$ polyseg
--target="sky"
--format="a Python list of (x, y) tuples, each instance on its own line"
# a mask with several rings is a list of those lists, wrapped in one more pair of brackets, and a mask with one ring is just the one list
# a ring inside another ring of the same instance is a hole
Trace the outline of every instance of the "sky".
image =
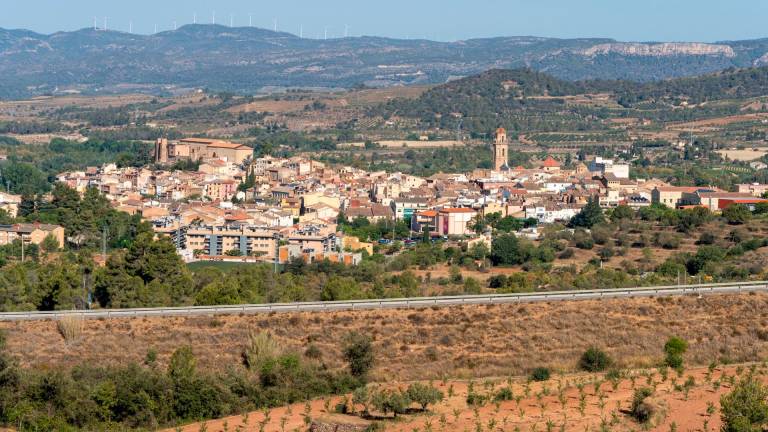
[(147, 34), (172, 29), (174, 25), (192, 24), (195, 14), (199, 23), (210, 23), (215, 15), (217, 24), (244, 26), (252, 25), (272, 29), (276, 21), (279, 30), (298, 34), (303, 28), (303, 36), (316, 38), (329, 37), (371, 35), (401, 38), (423, 38), (446, 41), (483, 37), (528, 35), (560, 38), (605, 37), (625, 41), (712, 41), (762, 38), (768, 36), (768, 0), (389, 0), (383, 1), (361, 0), (0, 0), (0, 28), (24, 28), (44, 33), (92, 27), (96, 16), (99, 27), (103, 27), (105, 16), (108, 29), (128, 31), (131, 22), (133, 32)]

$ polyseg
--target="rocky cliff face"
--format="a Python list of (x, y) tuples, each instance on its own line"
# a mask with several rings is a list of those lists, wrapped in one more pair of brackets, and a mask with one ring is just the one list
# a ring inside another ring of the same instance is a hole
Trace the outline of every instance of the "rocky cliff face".
[(604, 44), (599, 44), (578, 52), (587, 56), (591, 56), (611, 54), (618, 54), (628, 56), (649, 56), (656, 57), (701, 55), (710, 56), (736, 57), (736, 53), (730, 45), (716, 44), (694, 43), (660, 43), (656, 44), (636, 43), (608, 43)]

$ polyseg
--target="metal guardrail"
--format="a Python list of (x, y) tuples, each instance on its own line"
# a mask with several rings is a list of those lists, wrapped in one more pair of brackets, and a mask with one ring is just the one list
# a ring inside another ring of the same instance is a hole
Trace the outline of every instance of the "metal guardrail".
[(468, 305), (581, 300), (590, 299), (665, 296), (693, 294), (710, 294), (761, 291), (768, 291), (768, 281), (750, 282), (659, 286), (594, 290), (573, 290), (567, 291), (451, 296), (423, 297), (387, 299), (317, 302), (278, 303), (241, 305), (111, 309), (52, 311), (8, 312), (0, 313), (0, 321), (41, 320), (54, 320), (66, 316), (77, 316), (85, 318), (113, 318), (130, 317), (216, 315), (252, 314), (265, 313), (356, 310), (437, 307)]

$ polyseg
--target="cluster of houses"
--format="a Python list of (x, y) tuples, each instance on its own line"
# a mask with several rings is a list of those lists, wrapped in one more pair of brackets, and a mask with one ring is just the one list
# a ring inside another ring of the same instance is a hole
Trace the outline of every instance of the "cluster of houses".
[(285, 158), (262, 157), (254, 159), (238, 145), (214, 140), (183, 140), (174, 144), (159, 139), (155, 153), (158, 164), (193, 155), (201, 162), (197, 171), (154, 170), (149, 168), (119, 168), (112, 164), (83, 171), (61, 173), (57, 179), (82, 192), (89, 187), (97, 187), (120, 210), (139, 215), (152, 223), (157, 233), (169, 236), (186, 259), (229, 259), (278, 262), (299, 258), (309, 261), (324, 259), (352, 264), (361, 261), (361, 251), (372, 252), (374, 239), (363, 242), (343, 234), (337, 225), (340, 214), (347, 220), (363, 218), (371, 222), (408, 220), (414, 233), (428, 232), (434, 236), (473, 236), (472, 221), (482, 214), (497, 213), (518, 218), (533, 218), (540, 224), (567, 221), (579, 212), (591, 197), (598, 197), (601, 206), (608, 208), (623, 204), (637, 208), (657, 203), (669, 206), (702, 205), (715, 210), (734, 203), (752, 205), (762, 200), (766, 185), (744, 185), (736, 193), (701, 187), (673, 187), (658, 179), (636, 180), (629, 177), (629, 165), (600, 157), (588, 162), (578, 162), (567, 168), (551, 155), (534, 164), (533, 168), (507, 167), (508, 147), (505, 130), (499, 129), (494, 142), (494, 169), (479, 169), (469, 173), (443, 173), (422, 177), (396, 172), (372, 172), (345, 166), (331, 166), (301, 157)]

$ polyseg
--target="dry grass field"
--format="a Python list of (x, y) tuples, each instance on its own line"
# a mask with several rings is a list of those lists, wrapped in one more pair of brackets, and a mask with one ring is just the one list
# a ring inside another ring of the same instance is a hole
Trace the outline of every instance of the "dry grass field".
[[(395, 419), (372, 411), (372, 419), (333, 413), (335, 405), (345, 402), (359, 412), (364, 407), (349, 404), (349, 395), (317, 400), (270, 410), (265, 423), (265, 412), (252, 412), (245, 416), (235, 416), (205, 422), (205, 429), (211, 432), (223, 432), (227, 430), (275, 432), (306, 430), (305, 418), (329, 424), (367, 425), (376, 420), (387, 432), (442, 431), (573, 431), (600, 430), (623, 431), (647, 430), (652, 431), (670, 431), (673, 423), (677, 431), (715, 431), (720, 430), (719, 397), (732, 389), (731, 379), (745, 375), (752, 365), (726, 365), (711, 370), (701, 367), (684, 371), (682, 377), (670, 371), (665, 378), (655, 369), (630, 370), (622, 378), (610, 380), (603, 374), (565, 374), (556, 376), (545, 382), (526, 383), (524, 377), (497, 377), (480, 381), (452, 380), (432, 382), (444, 394), (445, 399), (425, 412), (414, 412)], [(648, 400), (657, 411), (647, 425), (641, 425), (628, 414), (634, 390), (642, 387), (655, 388)], [(476, 395), (493, 395), (505, 388), (511, 390), (514, 399), (469, 406), (466, 399), (470, 385)], [(197, 432), (201, 430), (201, 422), (180, 428), (184, 432)], [(765, 366), (755, 365), (759, 379), (766, 383)], [(693, 378), (693, 385), (685, 390), (682, 383)], [(408, 383), (391, 383), (391, 387), (405, 388)]]
[(768, 149), (743, 149), (741, 150), (735, 149), (731, 150), (718, 150), (717, 153), (731, 160), (740, 161), (752, 161), (760, 158), (766, 154), (768, 154)]
[(330, 367), (342, 367), (340, 340), (352, 329), (372, 336), (377, 356), (373, 377), (378, 380), (401, 380), (522, 374), (539, 365), (565, 371), (572, 370), (579, 355), (590, 345), (602, 346), (625, 366), (649, 366), (658, 361), (665, 338), (674, 334), (688, 339), (691, 344), (688, 356), (692, 364), (708, 364), (712, 359), (727, 358), (737, 362), (761, 359), (768, 353), (768, 294), (744, 295), (656, 298), (453, 307), (428, 309), (318, 313), (285, 313), (260, 315), (87, 320), (79, 336), (65, 342), (55, 321), (4, 323), (0, 325), (7, 333), (9, 351), (17, 357), (22, 365), (43, 368), (55, 365), (73, 365), (87, 360), (99, 364), (141, 362), (150, 348), (156, 350), (162, 365), (180, 345), (191, 345), (201, 368), (218, 369), (240, 365), (242, 352), (251, 329), (269, 331), (287, 348), (303, 352), (312, 343), (322, 354), (321, 360)]

